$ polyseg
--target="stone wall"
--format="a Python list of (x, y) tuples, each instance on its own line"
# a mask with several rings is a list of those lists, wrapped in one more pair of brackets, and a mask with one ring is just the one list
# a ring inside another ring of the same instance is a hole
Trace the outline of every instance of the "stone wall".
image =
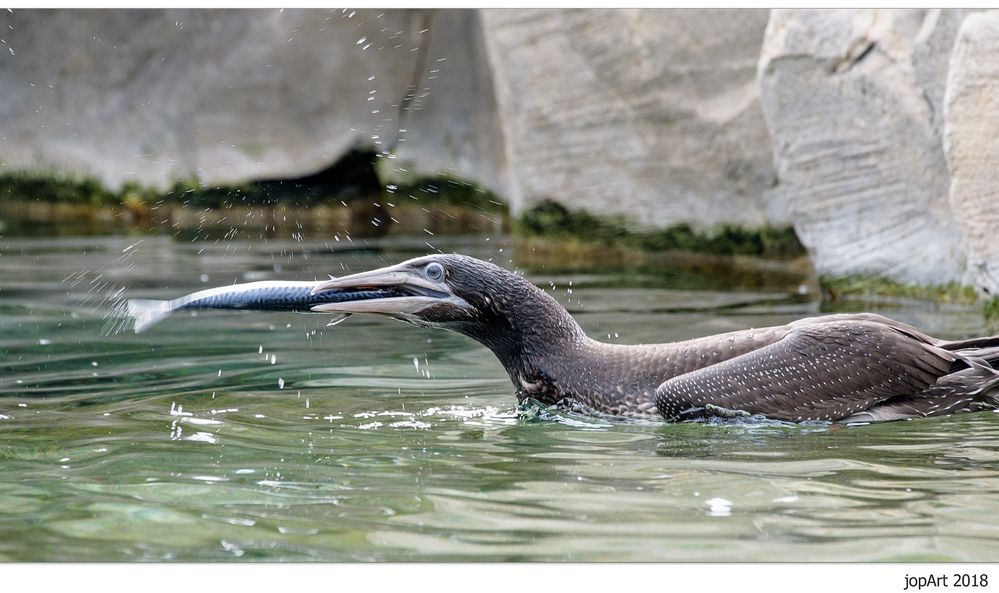
[(819, 272), (832, 276), (867, 275), (920, 284), (963, 283), (992, 295), (999, 294), (999, 248), (995, 240), (999, 214), (999, 147), (999, 13), (938, 10), (773, 10), (760, 58), (759, 77), (764, 111), (771, 134), (779, 184), (773, 198), (784, 203)]
[(947, 198), (949, 179), (940, 126), (940, 96), (948, 67), (930, 47), (951, 45), (959, 22), (956, 18), (940, 18), (940, 11), (904, 10), (775, 10), (771, 16), (758, 68), (763, 108), (771, 133), (780, 186), (773, 196), (785, 204), (801, 240), (812, 254), (816, 268), (827, 275), (869, 274), (922, 283), (945, 283), (962, 279), (963, 246)]
[(999, 12), (991, 11), (987, 13), (968, 15), (962, 22), (954, 49), (947, 81), (945, 109), (945, 143), (950, 175), (950, 204), (959, 224), (968, 254), (968, 281), (994, 296), (999, 295)]
[(196, 177), (209, 184), (306, 175), (326, 167), (356, 145), (367, 144), (384, 151), (395, 148), (396, 162), (384, 169), (394, 175), (454, 170), (502, 192), (503, 150), (481, 32), (476, 11), (336, 10), (57, 10), (0, 12), (4, 43), (0, 57), (0, 168), (66, 170), (95, 175), (113, 187), (130, 180), (162, 187), (179, 178)]
[[(511, 202), (521, 208), (548, 198), (595, 212), (625, 215), (638, 223), (661, 227), (684, 222), (709, 228), (722, 222), (756, 227), (774, 221), (767, 209), (767, 192), (775, 183), (769, 140), (760, 107), (755, 68), (767, 21), (766, 10), (496, 10), (484, 10), (483, 19), (512, 174)], [(787, 222), (778, 212), (778, 222)]]
[(305, 175), (326, 167), (358, 144), (377, 148), (385, 181), (442, 173), (468, 178), (500, 194), (518, 211), (549, 198), (597, 214), (621, 214), (638, 227), (663, 227), (686, 221), (704, 229), (725, 223), (751, 227), (792, 222), (820, 272), (831, 276), (868, 275), (926, 284), (965, 282), (996, 295), (999, 290), (999, 248), (993, 238), (999, 215), (996, 184), (999, 128), (999, 13), (950, 10), (196, 10), (0, 11), (0, 170), (47, 169), (96, 175), (113, 187), (132, 180), (159, 187), (193, 175), (210, 184)]

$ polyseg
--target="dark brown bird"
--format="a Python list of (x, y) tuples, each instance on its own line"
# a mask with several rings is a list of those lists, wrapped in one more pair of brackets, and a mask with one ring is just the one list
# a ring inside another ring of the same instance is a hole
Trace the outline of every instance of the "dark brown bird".
[(311, 294), (342, 292), (334, 301), (309, 306), (313, 311), (386, 315), (421, 326), (447, 329), (469, 336), (489, 348), (503, 364), (516, 388), (518, 400), (529, 398), (586, 411), (633, 417), (661, 417), (671, 422), (710, 416), (760, 415), (786, 421), (816, 420), (854, 422), (893, 420), (995, 409), (999, 404), (999, 336), (957, 341), (937, 340), (906, 324), (876, 314), (845, 314), (802, 319), (783, 326), (746, 330), (667, 344), (613, 345), (590, 339), (562, 305), (519, 275), (492, 264), (462, 255), (434, 255), (413, 259), (397, 265), (317, 283)]

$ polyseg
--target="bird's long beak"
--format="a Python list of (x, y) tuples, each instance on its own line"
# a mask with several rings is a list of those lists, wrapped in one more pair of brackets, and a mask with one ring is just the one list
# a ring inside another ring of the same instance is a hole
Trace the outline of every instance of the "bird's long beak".
[(313, 306), (310, 310), (318, 312), (356, 313), (366, 313), (399, 316), (404, 317), (417, 314), (430, 306), (444, 302), (468, 305), (463, 300), (453, 294), (446, 283), (433, 281), (423, 276), (419, 269), (413, 269), (405, 263), (333, 279), (318, 285), (312, 291), (312, 295), (333, 289), (361, 290), (367, 288), (394, 288), (401, 292), (400, 296), (330, 303)]

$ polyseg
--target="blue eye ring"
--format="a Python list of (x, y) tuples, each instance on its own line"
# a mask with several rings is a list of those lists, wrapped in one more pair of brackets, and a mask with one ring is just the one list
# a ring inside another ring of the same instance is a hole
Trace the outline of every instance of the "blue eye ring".
[(435, 262), (431, 262), (424, 268), (424, 272), (427, 278), (434, 281), (442, 281), (445, 276), (445, 268), (439, 263)]

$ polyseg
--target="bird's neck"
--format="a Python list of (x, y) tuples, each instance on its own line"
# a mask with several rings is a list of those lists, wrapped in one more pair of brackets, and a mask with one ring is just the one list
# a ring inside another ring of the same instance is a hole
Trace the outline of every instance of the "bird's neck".
[(463, 331), (492, 350), (505, 368), (516, 388), (519, 400), (530, 398), (549, 404), (564, 403), (614, 415), (655, 416), (655, 388), (668, 376), (669, 346), (625, 346), (605, 344), (589, 338), (568, 312), (552, 297), (531, 284), (494, 303), (492, 323)]
[(476, 304), (482, 315), (457, 329), (462, 333), (474, 338), (492, 351), (511, 374), (541, 364), (545, 361), (571, 351), (587, 338), (583, 330), (567, 311), (554, 298), (518, 276), (508, 290), (496, 291), (485, 302)]
[(655, 405), (656, 388), (673, 374), (673, 345), (613, 345), (600, 342), (584, 336), (565, 348), (550, 351), (542, 356), (529, 354), (503, 363), (516, 387), (519, 400), (530, 398), (548, 404), (560, 404), (590, 412), (639, 417), (659, 417)]

